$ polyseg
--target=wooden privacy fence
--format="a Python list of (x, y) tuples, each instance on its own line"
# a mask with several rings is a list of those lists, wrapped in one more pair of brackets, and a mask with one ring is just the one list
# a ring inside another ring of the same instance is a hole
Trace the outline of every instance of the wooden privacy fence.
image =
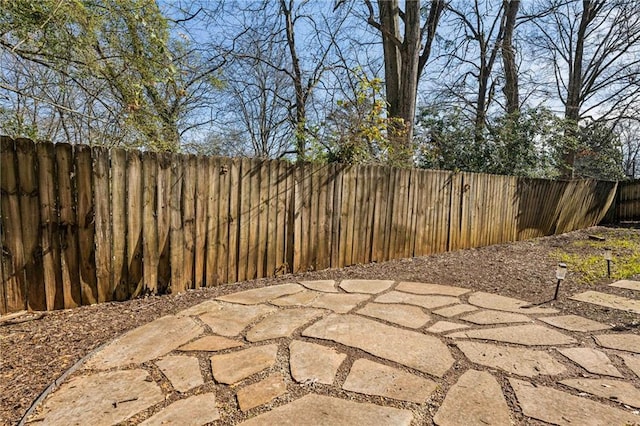
[(2, 281), (0, 309), (3, 313), (26, 309), (49, 310), (115, 300), (124, 300), (148, 293), (163, 293), (281, 274), (416, 256), (560, 233), (597, 224), (607, 211), (614, 198), (616, 183), (591, 181), (561, 182), (479, 174), (397, 169), (382, 166), (292, 165), (284, 161), (221, 158), (44, 143), (5, 138), (1, 139), (1, 197)]
[(635, 181), (621, 182), (620, 181), (617, 195), (615, 209), (615, 220), (620, 221), (640, 221), (640, 180), (633, 180)]

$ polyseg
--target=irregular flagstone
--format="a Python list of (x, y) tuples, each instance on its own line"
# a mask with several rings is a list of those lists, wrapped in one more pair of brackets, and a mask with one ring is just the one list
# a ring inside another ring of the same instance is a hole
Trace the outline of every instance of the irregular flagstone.
[(513, 323), (532, 322), (531, 318), (527, 317), (526, 315), (510, 312), (487, 310), (473, 313), (464, 317), (460, 318), (465, 321), (480, 325), (487, 325), (498, 324)]
[(441, 426), (476, 425), (511, 425), (508, 407), (500, 386), (496, 379), (490, 373), (473, 370), (468, 370), (459, 379), (456, 384), (452, 386), (433, 419), (435, 424)]
[(524, 415), (553, 424), (571, 426), (579, 425), (584, 426), (619, 425), (636, 424), (640, 419), (631, 413), (584, 398), (575, 396), (565, 392), (515, 379), (510, 377), (509, 381), (516, 394), (519, 403)]
[(358, 294), (343, 294), (341, 293), (337, 294), (327, 293), (325, 294), (320, 294), (309, 306), (331, 310), (337, 313), (347, 313), (359, 304), (370, 298), (370, 295)]
[(589, 291), (574, 295), (570, 298), (577, 301), (585, 302), (614, 309), (640, 314), (640, 300), (630, 299), (625, 297), (594, 291)]
[(429, 294), (451, 296), (459, 296), (470, 292), (470, 290), (465, 288), (444, 285), (413, 282), (400, 282), (396, 288), (396, 290), (405, 292), (425, 295)]
[(521, 348), (515, 348), (475, 342), (458, 342), (457, 346), (471, 362), (488, 367), (496, 368), (525, 377), (533, 377), (539, 375), (557, 375), (566, 372), (565, 367), (544, 351)]
[(89, 421), (92, 426), (110, 425), (122, 422), (141, 411), (164, 400), (162, 392), (158, 385), (152, 381), (148, 381), (148, 374), (144, 369), (102, 372), (92, 375), (75, 377), (64, 384), (45, 400), (40, 415), (30, 422), (42, 422), (41, 424), (66, 426), (85, 424)]
[(303, 290), (303, 291), (290, 295), (281, 297), (270, 301), (271, 304), (282, 307), (299, 306), (306, 306), (311, 305), (314, 300), (318, 298), (321, 293), (315, 291)]
[(336, 293), (340, 291), (338, 291), (335, 286), (335, 280), (318, 280), (316, 281), (299, 281), (300, 284), (309, 289), (324, 292)]
[(571, 331), (584, 332), (604, 330), (611, 328), (610, 326), (594, 321), (590, 319), (575, 315), (564, 315), (562, 316), (544, 317), (538, 318), (539, 320), (555, 327)]
[(623, 377), (622, 375), (612, 363), (606, 354), (598, 350), (590, 348), (564, 348), (557, 351), (589, 372), (595, 374), (617, 377)]
[(237, 398), (239, 406), (242, 411), (247, 411), (255, 407), (265, 404), (282, 395), (286, 392), (286, 385), (283, 376), (280, 374), (275, 374), (261, 381), (248, 386), (238, 391)]
[(640, 355), (630, 355), (622, 354), (621, 357), (624, 361), (627, 367), (635, 374), (640, 378)]
[(432, 312), (436, 314), (445, 317), (449, 318), (465, 313), (476, 311), (478, 310), (478, 308), (470, 305), (464, 304), (460, 304), (440, 309), (434, 311)]
[(398, 369), (364, 359), (359, 359), (354, 362), (342, 389), (364, 394), (373, 395), (412, 402), (419, 404), (424, 403), (439, 385), (433, 381), (416, 376)]
[(300, 285), (293, 283), (288, 283), (260, 288), (234, 293), (216, 298), (216, 300), (220, 300), (233, 303), (237, 303), (249, 305), (253, 305), (263, 303), (275, 298), (300, 292), (305, 288)]
[(198, 316), (210, 311), (219, 309), (220, 303), (214, 300), (208, 300), (184, 310), (176, 314), (177, 317)]
[(267, 314), (274, 312), (277, 308), (265, 305), (243, 305), (219, 302), (214, 309), (201, 315), (200, 319), (211, 328), (214, 333), (230, 337), (236, 336), (253, 321)]
[(274, 365), (277, 355), (278, 345), (273, 344), (271, 345), (253, 347), (228, 354), (216, 355), (211, 358), (211, 364), (213, 376), (217, 382), (227, 384), (233, 384)]
[(205, 336), (193, 342), (183, 345), (177, 349), (181, 351), (208, 351), (212, 352), (243, 346), (243, 343), (238, 341), (219, 336), (209, 335), (210, 336)]
[(439, 321), (430, 327), (426, 329), (427, 332), (434, 333), (441, 333), (450, 331), (458, 329), (464, 329), (470, 327), (467, 325), (445, 321)]
[(503, 311), (525, 314), (551, 314), (559, 312), (555, 309), (538, 307), (527, 307), (531, 303), (525, 301), (503, 296), (482, 292), (475, 292), (469, 296), (468, 302), (473, 305), (484, 308)]
[(469, 338), (491, 340), (503, 342), (530, 346), (537, 345), (561, 345), (565, 344), (576, 343), (575, 339), (551, 329), (538, 325), (521, 325), (486, 329), (474, 330), (458, 332), (447, 335), (447, 337), (458, 338)]
[(346, 359), (347, 355), (342, 353), (338, 353), (334, 348), (329, 348), (321, 345), (294, 340), (289, 346), (290, 354), (290, 368), (292, 376), (299, 383), (316, 382), (326, 384), (333, 384), (336, 373), (342, 362)]
[(605, 335), (594, 336), (596, 341), (600, 346), (607, 348), (621, 350), (640, 354), (640, 335), (628, 334), (609, 334)]
[(356, 425), (397, 426), (410, 425), (413, 418), (411, 411), (365, 403), (359, 403), (327, 396), (309, 394), (286, 405), (279, 407), (241, 423), (246, 426), (259, 425), (300, 426), (335, 425)]
[(97, 353), (84, 364), (86, 369), (108, 369), (133, 364), (140, 364), (166, 354), (198, 336), (204, 331), (201, 326), (197, 325), (192, 318), (186, 317), (165, 316), (128, 332), (113, 341)]
[(624, 280), (620, 280), (610, 284), (610, 286), (620, 288), (628, 289), (638, 291), (640, 291), (640, 281)]
[(340, 287), (344, 290), (350, 293), (357, 293), (376, 294), (386, 290), (391, 287), (394, 283), (394, 281), (388, 280), (344, 280), (340, 283)]
[(458, 298), (449, 296), (442, 296), (420, 295), (405, 293), (397, 291), (392, 291), (376, 298), (374, 302), (383, 303), (395, 303), (416, 305), (428, 309), (432, 309), (448, 305), (457, 304), (461, 302)]
[(199, 361), (195, 356), (168, 356), (157, 361), (156, 364), (178, 392), (184, 393), (193, 388), (205, 384), (200, 371)]
[(139, 425), (144, 426), (156, 426), (172, 424), (184, 426), (198, 426), (213, 422), (220, 419), (220, 414), (215, 405), (215, 394), (210, 393), (193, 396), (174, 402)]
[(425, 325), (430, 319), (429, 315), (423, 312), (421, 308), (415, 306), (390, 304), (369, 303), (361, 309), (357, 311), (357, 313), (363, 315), (383, 320), (409, 328), (419, 328)]
[(452, 366), (454, 361), (446, 345), (437, 338), (406, 330), (386, 325), (376, 321), (353, 315), (332, 315), (321, 320), (304, 330), (303, 336), (329, 340), (366, 351), (371, 354), (441, 378), (447, 370)]
[(312, 320), (322, 315), (325, 311), (317, 309), (308, 309), (301, 308), (297, 309), (288, 309), (279, 311), (267, 317), (250, 329), (247, 333), (246, 337), (249, 342), (254, 342), (290, 336), (295, 330)]
[(619, 380), (605, 379), (590, 379), (582, 378), (580, 379), (569, 379), (561, 381), (560, 383), (578, 390), (584, 392), (625, 404), (633, 407), (640, 408), (640, 390), (633, 386), (631, 383)]

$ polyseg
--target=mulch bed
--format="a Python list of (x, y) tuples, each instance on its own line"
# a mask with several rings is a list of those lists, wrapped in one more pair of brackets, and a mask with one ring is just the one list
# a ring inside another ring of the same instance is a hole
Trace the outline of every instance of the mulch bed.
[[(540, 303), (552, 298), (555, 287), (556, 251), (594, 234), (620, 238), (640, 238), (640, 231), (637, 227), (613, 228), (596, 227), (557, 236), (409, 259), (364, 265), (256, 280), (214, 288), (193, 290), (177, 295), (155, 296), (124, 302), (95, 305), (37, 315), (24, 322), (0, 325), (0, 424), (16, 424), (37, 397), (45, 388), (79, 360), (96, 348), (126, 331), (168, 314), (172, 314), (210, 298), (243, 290), (298, 280), (343, 279), (353, 278), (427, 282), (465, 287)], [(633, 291), (607, 286), (614, 280), (604, 279), (588, 285), (582, 284), (576, 274), (570, 274), (562, 284), (558, 300), (544, 305), (613, 325), (616, 330), (640, 334), (640, 322), (638, 315), (569, 300), (577, 292), (595, 290), (633, 298)], [(586, 245), (578, 248), (571, 246), (572, 253), (594, 254), (594, 248)]]

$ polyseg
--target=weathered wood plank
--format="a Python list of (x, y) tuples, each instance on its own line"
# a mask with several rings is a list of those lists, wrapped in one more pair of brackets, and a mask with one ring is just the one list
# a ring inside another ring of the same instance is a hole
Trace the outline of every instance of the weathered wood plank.
[(142, 291), (153, 294), (157, 293), (158, 285), (158, 272), (159, 256), (158, 243), (159, 239), (158, 234), (157, 220), (158, 194), (158, 165), (157, 154), (153, 152), (144, 152), (142, 157), (143, 173), (143, 248), (143, 277), (144, 286)]
[(261, 161), (256, 159), (252, 159), (249, 166), (250, 188), (248, 210), (247, 216), (248, 220), (247, 228), (248, 230), (246, 247), (247, 247), (246, 279), (255, 279), (257, 276), (257, 268), (259, 252), (259, 241), (260, 243), (259, 229), (261, 201), (261, 196), (260, 192), (261, 186)]
[(237, 281), (245, 281), (247, 278), (247, 270), (249, 246), (249, 239), (250, 227), (249, 227), (251, 211), (251, 187), (252, 183), (251, 178), (252, 173), (251, 160), (243, 157), (240, 168), (241, 172), (239, 184), (240, 195), (239, 202), (239, 223), (238, 262), (237, 266), (238, 274)]
[(316, 228), (316, 245), (314, 249), (314, 269), (319, 270), (326, 269), (330, 262), (330, 245), (331, 231), (330, 231), (332, 203), (328, 203), (328, 195), (332, 190), (332, 183), (329, 177), (329, 165), (324, 164), (318, 167), (317, 177), (318, 189), (314, 195), (317, 196), (318, 208)]
[(269, 232), (270, 183), (270, 165), (268, 160), (264, 160), (259, 163), (259, 198), (258, 221), (258, 234), (254, 237), (257, 241), (256, 266), (256, 277), (260, 278), (272, 275), (268, 271), (268, 246), (271, 236)]
[[(207, 233), (209, 222), (207, 212), (208, 186), (214, 184), (211, 179), (210, 168), (208, 158), (200, 155), (197, 159), (197, 179), (195, 183), (196, 188), (195, 201), (194, 260), (194, 280), (193, 287), (198, 288), (203, 287), (206, 281), (205, 272), (205, 266), (207, 263)], [(211, 264), (212, 271), (216, 271), (216, 256), (212, 256), (213, 263)], [(214, 236), (212, 241), (215, 241), (217, 236)]]
[(210, 166), (210, 184), (208, 196), (208, 205), (207, 216), (208, 220), (207, 261), (207, 286), (217, 285), (221, 283), (233, 282), (229, 277), (229, 251), (230, 203), (231, 173), (232, 161), (227, 159), (211, 159)]
[[(126, 196), (127, 200), (126, 213), (126, 264), (128, 293), (132, 299), (142, 294), (144, 284), (143, 275), (143, 225), (144, 211), (153, 217), (153, 206), (155, 195), (155, 183), (150, 182), (150, 176), (143, 176), (143, 165), (140, 152), (136, 151), (128, 151), (126, 165)], [(144, 196), (151, 197), (149, 211), (145, 211), (147, 201)], [(152, 158), (149, 162), (154, 162), (156, 158)], [(153, 223), (146, 224), (151, 227)], [(153, 170), (147, 170), (150, 174)]]
[(98, 293), (98, 303), (100, 303), (112, 300), (114, 291), (112, 284), (111, 274), (112, 270), (111, 265), (111, 243), (112, 233), (111, 228), (109, 182), (110, 178), (109, 173), (110, 166), (109, 151), (104, 147), (92, 147), (93, 167), (93, 173), (95, 229), (95, 258), (96, 282)]
[(157, 205), (156, 209), (157, 219), (159, 260), (158, 267), (158, 293), (162, 294), (166, 293), (171, 282), (170, 241), (170, 223), (171, 213), (170, 204), (172, 188), (171, 183), (173, 178), (171, 169), (172, 161), (172, 154), (168, 153), (160, 153), (158, 156), (157, 197)]
[(120, 148), (116, 148), (111, 151), (111, 180), (110, 185), (111, 201), (112, 256), (111, 269), (111, 287), (114, 299), (120, 301), (129, 299), (129, 282), (126, 259), (128, 238), (127, 233), (127, 176), (126, 172), (127, 168), (127, 154), (125, 150)]
[(293, 253), (293, 263), (292, 270), (294, 274), (300, 272), (303, 265), (302, 261), (303, 240), (304, 235), (303, 220), (304, 186), (304, 181), (303, 170), (301, 166), (295, 166), (293, 173), (294, 177), (293, 198), (293, 227), (293, 245), (292, 249)]
[(331, 268), (340, 268), (343, 264), (342, 246), (343, 240), (343, 205), (342, 201), (343, 191), (343, 187), (344, 165), (332, 165), (333, 171), (333, 178), (334, 182), (333, 189), (333, 215), (332, 220), (331, 251)]
[(195, 248), (196, 216), (196, 182), (201, 179), (201, 175), (197, 169), (197, 159), (195, 155), (183, 156), (183, 184), (182, 199), (183, 243), (184, 247), (183, 254), (183, 273), (184, 289), (189, 289), (194, 288)]
[(266, 235), (266, 260), (264, 272), (265, 276), (274, 276), (276, 272), (276, 268), (282, 261), (277, 258), (277, 249), (279, 229), (278, 226), (278, 162), (275, 160), (271, 160), (266, 163), (268, 168), (269, 178), (267, 201), (265, 208), (267, 212), (267, 222), (265, 231)]
[(185, 261), (184, 256), (185, 243), (183, 217), (184, 214), (182, 202), (183, 197), (184, 171), (182, 158), (177, 154), (171, 155), (171, 180), (170, 184), (171, 192), (169, 201), (170, 213), (170, 231), (169, 236), (171, 277), (169, 285), (171, 293), (180, 293), (186, 291), (186, 284), (184, 274), (184, 265)]
[(229, 226), (228, 233), (229, 237), (228, 241), (228, 282), (235, 282), (239, 281), (238, 276), (239, 252), (240, 213), (240, 189), (241, 173), (240, 160), (234, 158), (230, 164), (229, 208), (228, 219)]
[(80, 280), (82, 293), (82, 305), (98, 303), (98, 294), (95, 264), (95, 209), (93, 195), (93, 181), (91, 149), (88, 145), (78, 145), (75, 149), (76, 172), (78, 237)]

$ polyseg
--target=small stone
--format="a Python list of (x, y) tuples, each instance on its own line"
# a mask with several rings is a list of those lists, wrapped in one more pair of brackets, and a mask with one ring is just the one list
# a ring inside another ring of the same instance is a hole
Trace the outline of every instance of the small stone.
[(335, 280), (318, 280), (316, 281), (299, 281), (300, 284), (309, 289), (317, 291), (324, 292), (337, 293), (338, 291), (335, 286)]
[(339, 367), (346, 358), (346, 354), (338, 353), (335, 349), (316, 344), (293, 340), (289, 346), (290, 354), (290, 368), (292, 376), (298, 383), (316, 382), (330, 385), (333, 384), (335, 376)]
[(386, 280), (344, 280), (340, 283), (340, 287), (344, 290), (350, 293), (355, 293), (376, 294), (386, 290), (393, 285), (394, 281)]
[(439, 321), (430, 327), (426, 329), (427, 332), (432, 333), (441, 333), (450, 331), (458, 329), (464, 329), (470, 327), (467, 325), (456, 323), (445, 321)]
[(630, 355), (622, 354), (621, 357), (625, 362), (626, 366), (635, 374), (640, 378), (640, 355)]
[(396, 288), (396, 290), (404, 292), (426, 295), (429, 294), (451, 296), (460, 296), (471, 291), (465, 288), (443, 285), (414, 282), (401, 282)]
[(433, 419), (435, 424), (439, 426), (480, 425), (511, 425), (508, 407), (500, 386), (496, 379), (490, 373), (473, 370), (467, 370), (450, 389)]
[(358, 359), (354, 363), (344, 384), (343, 389), (363, 394), (374, 395), (421, 404), (425, 402), (434, 391), (438, 385), (433, 381), (419, 377), (401, 370), (364, 359)]
[(282, 395), (286, 392), (286, 385), (283, 376), (280, 374), (275, 374), (261, 381), (248, 386), (238, 391), (237, 396), (238, 403), (242, 411), (247, 411), (258, 406), (265, 404)]
[(594, 291), (589, 291), (574, 295), (570, 298), (577, 301), (585, 302), (614, 309), (640, 314), (640, 300), (631, 299), (624, 297), (611, 294)]
[(341, 293), (337, 294), (327, 293), (325, 294), (321, 294), (309, 305), (313, 307), (332, 310), (337, 313), (346, 313), (350, 311), (359, 304), (369, 299), (370, 296), (362, 294), (343, 294)]
[(482, 292), (476, 292), (469, 296), (468, 302), (473, 305), (484, 308), (489, 309), (519, 313), (527, 315), (530, 314), (551, 314), (559, 312), (553, 308), (528, 307), (532, 303), (516, 299), (498, 295)]
[(569, 379), (559, 382), (565, 385), (576, 389), (580, 391), (587, 392), (594, 395), (634, 407), (640, 408), (640, 390), (636, 388), (630, 383), (624, 381), (608, 379)]
[(214, 379), (219, 383), (228, 384), (233, 384), (274, 365), (276, 360), (278, 345), (273, 344), (271, 345), (253, 347), (227, 354), (217, 355), (211, 357), (211, 365)]
[(588, 426), (637, 424), (638, 417), (628, 412), (593, 401), (586, 398), (574, 396), (565, 392), (511, 378), (509, 381), (516, 394), (520, 406), (524, 415), (549, 423), (560, 425), (573, 426), (577, 425)]
[(218, 300), (234, 303), (238, 303), (248, 305), (260, 304), (279, 297), (296, 293), (301, 292), (304, 288), (298, 284), (292, 283), (284, 284), (276, 285), (239, 292), (216, 298)]
[(621, 373), (617, 370), (605, 353), (591, 348), (566, 348), (562, 349), (557, 349), (560, 353), (589, 372), (594, 374), (605, 375), (616, 377), (623, 377)]
[(182, 393), (186, 392), (193, 388), (204, 384), (200, 369), (199, 362), (197, 358), (189, 356), (168, 356), (157, 361), (156, 364), (171, 383), (175, 390)]
[(428, 309), (433, 309), (448, 305), (461, 303), (457, 297), (443, 296), (419, 295), (406, 293), (396, 291), (392, 291), (376, 298), (374, 302), (381, 303), (390, 303), (409, 304), (419, 306)]
[(564, 373), (566, 370), (563, 365), (555, 360), (547, 353), (543, 351), (521, 348), (515, 348), (475, 342), (458, 342), (457, 345), (460, 349), (471, 362), (481, 365), (493, 368), (498, 368), (507, 372), (527, 377), (533, 377), (539, 375), (556, 375)]
[(215, 396), (212, 392), (193, 396), (174, 402), (156, 414), (140, 424), (142, 426), (151, 426), (172, 424), (184, 426), (198, 426), (210, 423), (220, 419), (220, 414), (215, 405)]
[(181, 351), (203, 351), (214, 352), (236, 347), (241, 347), (243, 343), (220, 336), (208, 335), (210, 336), (205, 336), (195, 341), (182, 346), (178, 348)]
[(271, 304), (282, 307), (299, 306), (308, 306), (312, 304), (318, 297), (321, 293), (314, 291), (304, 290), (296, 294), (285, 296), (270, 301)]
[(440, 309), (434, 311), (432, 312), (436, 314), (445, 317), (450, 318), (461, 314), (478, 310), (478, 308), (467, 304), (460, 304)]
[(425, 325), (430, 319), (429, 315), (423, 312), (421, 308), (414, 306), (404, 305), (386, 304), (370, 303), (356, 312), (359, 314), (379, 319), (410, 328), (419, 328)]
[(561, 345), (565, 344), (576, 343), (575, 339), (543, 326), (537, 325), (521, 325), (519, 326), (513, 326), (485, 329), (465, 331), (458, 332), (447, 335), (447, 337), (456, 338), (469, 338), (490, 340), (523, 345)]
[(640, 291), (640, 281), (624, 280), (619, 280), (609, 285), (613, 287), (614, 287), (627, 289), (636, 291)]
[(640, 335), (628, 334), (609, 334), (605, 335), (594, 336), (596, 341), (600, 346), (607, 348), (620, 350), (624, 351), (633, 352), (640, 354)]
[(526, 315), (508, 312), (488, 310), (483, 310), (485, 311), (476, 312), (461, 318), (462, 320), (474, 323), (480, 325), (485, 325), (500, 324), (513, 323), (532, 322), (532, 320), (528, 317)]
[(247, 333), (246, 337), (249, 342), (254, 342), (290, 336), (296, 329), (316, 318), (322, 315), (325, 311), (314, 309), (307, 309), (302, 308), (298, 309), (288, 309), (279, 311), (267, 317), (250, 329)]
[(367, 403), (360, 403), (327, 396), (308, 394), (303, 397), (283, 406), (279, 407), (241, 423), (246, 426), (261, 425), (299, 426), (334, 425), (364, 425), (387, 426), (409, 426), (413, 418), (411, 411), (407, 410), (385, 407)]
[(201, 315), (200, 319), (211, 328), (214, 333), (230, 337), (236, 336), (253, 321), (276, 310), (275, 307), (264, 305), (250, 305), (248, 306), (228, 303), (218, 302), (215, 310), (211, 310), (206, 313)]
[(605, 330), (611, 328), (611, 327), (601, 323), (582, 317), (575, 315), (562, 315), (564, 316), (543, 317), (538, 319), (555, 327), (571, 331), (584, 332)]

